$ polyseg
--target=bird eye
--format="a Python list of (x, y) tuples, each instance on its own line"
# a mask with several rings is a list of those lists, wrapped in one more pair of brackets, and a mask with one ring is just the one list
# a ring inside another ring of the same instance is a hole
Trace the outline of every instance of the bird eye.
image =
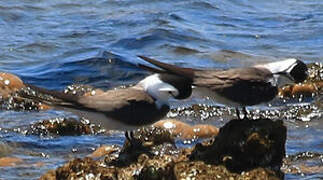
[(174, 96), (173, 91), (168, 91), (168, 93), (173, 96)]

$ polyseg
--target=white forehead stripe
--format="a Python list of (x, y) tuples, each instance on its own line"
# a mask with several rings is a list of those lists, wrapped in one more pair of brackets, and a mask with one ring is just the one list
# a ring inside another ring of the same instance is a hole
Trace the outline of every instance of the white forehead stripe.
[(161, 79), (160, 79), (158, 74), (154, 74), (152, 75), (151, 75), (140, 81), (139, 84), (142, 85), (142, 86), (145, 90), (152, 86), (154, 86), (165, 82), (161, 81)]
[(254, 67), (263, 67), (267, 69), (273, 73), (285, 72), (290, 73), (290, 72), (297, 64), (297, 59), (293, 58), (289, 58), (281, 61), (274, 62), (266, 64), (257, 65)]

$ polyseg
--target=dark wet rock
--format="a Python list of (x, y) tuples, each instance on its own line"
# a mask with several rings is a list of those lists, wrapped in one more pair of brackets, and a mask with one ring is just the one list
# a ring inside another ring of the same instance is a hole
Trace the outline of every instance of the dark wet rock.
[(137, 161), (138, 157), (142, 154), (145, 154), (151, 157), (156, 154), (162, 155), (166, 152), (172, 151), (176, 150), (175, 142), (171, 134), (167, 130), (152, 126), (148, 126), (150, 127), (146, 127), (127, 133), (126, 131), (126, 139), (122, 149), (117, 160), (109, 162), (110, 163), (119, 166), (119, 165), (124, 166), (128, 165), (133, 162)]
[(231, 171), (238, 172), (249, 170), (258, 167), (269, 167), (276, 170), (280, 168), (282, 161), (285, 155), (286, 128), (281, 121), (273, 121), (268, 119), (250, 120), (245, 119), (243, 120), (233, 120), (227, 123), (224, 127), (220, 128), (219, 134), (215, 137), (214, 142), (210, 145), (205, 146), (200, 143), (195, 146), (195, 148), (190, 157), (191, 160), (201, 160), (207, 163), (213, 164), (224, 165)]
[(284, 160), (284, 163), (281, 169), (284, 173), (289, 174), (301, 174), (299, 175), (306, 174), (311, 174), (322, 173), (323, 171), (323, 154), (321, 153), (307, 152), (304, 152), (296, 154), (292, 155), (288, 155)]
[(177, 149), (174, 145), (173, 139), (171, 135), (163, 129), (154, 127), (142, 128), (132, 133), (128, 133), (127, 138), (122, 148), (109, 146), (107, 155), (104, 159), (94, 160), (88, 157), (81, 159), (75, 159), (62, 166), (53, 171), (48, 172), (40, 179), (75, 179), (79, 178), (116, 179), (153, 179), (151, 180), (175, 179), (279, 179), (283, 177), (278, 171), (285, 153), (285, 146), (286, 130), (281, 121), (274, 122), (267, 119), (253, 121), (249, 120), (234, 120), (230, 122), (221, 129), (219, 135), (213, 139), (199, 144), (194, 148)]
[(213, 137), (217, 135), (218, 133), (218, 128), (212, 125), (202, 124), (200, 124), (192, 126), (188, 124), (178, 120), (174, 119), (164, 119), (166, 120), (161, 120), (153, 124), (153, 126), (159, 127), (169, 131), (172, 136), (181, 138), (182, 139), (189, 139), (208, 138)]
[(200, 161), (197, 161), (193, 162), (182, 162), (175, 165), (174, 169), (175, 179), (219, 179), (236, 180), (257, 179), (261, 180), (265, 179), (270, 180), (275, 180), (282, 179), (273, 171), (268, 169), (262, 168), (256, 168), (249, 171), (238, 173), (234, 173), (229, 171), (225, 166), (221, 165), (215, 166), (216, 165), (205, 164), (205, 162)]
[(89, 134), (96, 134), (102, 132), (100, 128), (98, 126), (81, 121), (71, 118), (54, 118), (56, 119), (45, 120), (38, 122), (34, 124), (28, 129), (26, 134), (30, 135), (49, 136), (58, 136), (56, 135), (65, 136), (71, 136)]
[(50, 171), (40, 178), (40, 180), (62, 179), (76, 179), (80, 178), (91, 179), (108, 179), (106, 180), (113, 179), (117, 179), (117, 169), (113, 168), (106, 168), (105, 166), (101, 165), (99, 161), (95, 161), (92, 159), (87, 157), (83, 159), (75, 159), (71, 161), (54, 171)]
[(139, 175), (137, 175), (136, 179), (149, 180), (160, 180), (175, 179), (174, 170), (175, 162), (172, 156), (166, 155), (163, 157), (155, 157), (151, 159), (147, 159)]
[(18, 97), (16, 93), (22, 89), (25, 88), (25, 85), (21, 79), (15, 75), (8, 73), (0, 72), (0, 105), (2, 109), (11, 110), (32, 110), (45, 109), (48, 107), (47, 106), (37, 102), (32, 102), (34, 101), (24, 99), (20, 97)]
[(307, 65), (308, 67), (309, 77), (308, 75), (307, 81), (312, 82), (322, 81), (323, 79), (323, 63), (316, 62), (316, 63), (309, 64)]

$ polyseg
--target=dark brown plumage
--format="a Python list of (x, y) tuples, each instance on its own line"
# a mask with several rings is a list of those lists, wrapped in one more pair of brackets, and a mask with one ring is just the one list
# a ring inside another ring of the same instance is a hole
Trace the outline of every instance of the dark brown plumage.
[(190, 96), (192, 91), (190, 83), (186, 83), (184, 79), (175, 75), (163, 74), (154, 74), (147, 77), (134, 86), (124, 88), (120, 88), (84, 96), (75, 95), (46, 89), (26, 84), (26, 88), (17, 94), (21, 97), (31, 99), (37, 102), (41, 102), (60, 110), (70, 111), (75, 114), (90, 120), (93, 123), (99, 124), (108, 129), (128, 129), (136, 126), (140, 126), (150, 124), (164, 117), (169, 110), (168, 98), (182, 99)]
[[(193, 85), (199, 88), (205, 88), (211, 90), (216, 97), (216, 100), (223, 104), (231, 105), (237, 107), (242, 107), (254, 105), (272, 100), (278, 94), (278, 84), (276, 81), (276, 76), (287, 76), (295, 82), (299, 82), (305, 80), (307, 76), (307, 69), (305, 64), (298, 60), (290, 59), (286, 61), (281, 63), (269, 64), (243, 68), (236, 68), (225, 70), (207, 70), (188, 68), (183, 68), (168, 64), (143, 56), (138, 56), (142, 59), (160, 68), (158, 69), (139, 64), (139, 66), (151, 71), (155, 71), (161, 73), (166, 73), (175, 75), (189, 79)], [(284, 69), (281, 68), (282, 63), (287, 67)]]

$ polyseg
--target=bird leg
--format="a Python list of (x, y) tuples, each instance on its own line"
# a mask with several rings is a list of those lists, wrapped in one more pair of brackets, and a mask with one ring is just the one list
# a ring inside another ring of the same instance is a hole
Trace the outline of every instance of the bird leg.
[(236, 115), (239, 120), (241, 120), (239, 108), (236, 108)]
[(245, 106), (244, 108), (243, 106), (242, 111), (242, 118), (241, 115), (239, 108), (236, 108), (236, 114), (239, 120), (246, 119), (247, 118), (247, 114), (248, 114)]
[(128, 141), (131, 145), (134, 139), (135, 139), (134, 136), (134, 132), (132, 131), (125, 131), (125, 136), (127, 141), (128, 139)]
[(243, 106), (242, 111), (244, 115), (244, 119), (247, 119), (247, 115), (248, 113), (246, 107), (244, 107)]

